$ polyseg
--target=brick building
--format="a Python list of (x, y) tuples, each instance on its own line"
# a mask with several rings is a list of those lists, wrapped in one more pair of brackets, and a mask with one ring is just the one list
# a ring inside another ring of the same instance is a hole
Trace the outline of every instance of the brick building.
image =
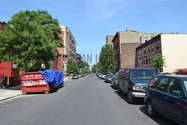
[(114, 37), (114, 35), (107, 35), (106, 38), (106, 44), (108, 44), (113, 45), (112, 41)]
[(64, 71), (66, 74), (67, 66), (68, 59), (72, 59), (72, 60), (76, 61), (76, 55), (77, 57), (76, 52), (76, 41), (74, 37), (69, 28), (63, 25), (60, 25), (61, 31), (60, 35), (62, 38), (63, 39), (62, 42), (64, 46), (63, 51), (61, 50), (62, 53), (60, 53), (64, 56), (62, 57), (63, 59), (64, 67)]
[(135, 62), (136, 48), (146, 41), (152, 38), (157, 35), (159, 34), (155, 33), (144, 33), (132, 30), (127, 30), (123, 32), (117, 32), (114, 36), (114, 37), (112, 41), (113, 45), (116, 55), (117, 67), (118, 69), (123, 68), (134, 68), (135, 66)]
[(156, 56), (164, 56), (165, 60), (165, 63), (166, 67), (163, 67), (163, 71), (166, 72), (173, 72), (177, 69), (183, 68), (187, 68), (187, 58), (184, 57), (186, 57), (187, 43), (187, 34), (159, 34), (150, 40), (138, 47), (137, 46), (136, 53), (136, 67), (139, 68), (154, 68), (153, 63), (153, 57)]
[(7, 24), (4, 22), (0, 22), (0, 30), (5, 31), (7, 28)]

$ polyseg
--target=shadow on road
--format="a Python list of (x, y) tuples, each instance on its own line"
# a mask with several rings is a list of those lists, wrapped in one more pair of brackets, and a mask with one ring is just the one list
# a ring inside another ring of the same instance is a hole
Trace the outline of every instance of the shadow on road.
[[(58, 90), (64, 87), (65, 86), (61, 86), (61, 87), (51, 90), (50, 91), (48, 94), (53, 94), (57, 92), (58, 91), (60, 91)], [(45, 92), (31, 92), (27, 93), (27, 95), (38, 94), (45, 94)]]
[[(123, 99), (127, 104), (127, 95), (125, 94), (119, 94), (118, 90), (114, 90), (114, 91), (117, 95), (121, 97), (121, 99)], [(136, 99), (134, 104), (131, 105), (144, 105), (144, 103), (142, 99)]]
[[(159, 125), (178, 125), (178, 124), (174, 122), (169, 119), (168, 119), (165, 117), (161, 115), (160, 115), (156, 118), (152, 118), (148, 116), (150, 118), (154, 121)], [(136, 104), (131, 104), (134, 105), (140, 106), (139, 110), (144, 114), (142, 115), (146, 115), (147, 116), (145, 109), (144, 102), (142, 99), (137, 100), (139, 99), (137, 99), (135, 103)], [(127, 103), (127, 95), (125, 94), (120, 94), (119, 95), (118, 90), (114, 90), (115, 93), (122, 99)]]
[[(172, 121), (164, 116), (160, 114), (155, 118), (152, 118), (148, 116), (150, 118), (154, 121), (159, 125), (178, 125), (178, 124)], [(141, 112), (145, 115), (147, 115), (145, 108), (145, 106), (142, 106), (139, 108)]]

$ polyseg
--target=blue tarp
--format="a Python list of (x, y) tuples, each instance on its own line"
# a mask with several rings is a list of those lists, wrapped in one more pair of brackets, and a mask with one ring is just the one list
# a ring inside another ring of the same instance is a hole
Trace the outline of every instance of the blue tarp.
[(63, 72), (59, 72), (51, 70), (46, 70), (44, 71), (38, 71), (44, 76), (46, 83), (47, 81), (48, 85), (49, 83), (52, 88), (56, 88), (56, 87), (64, 82), (64, 73)]

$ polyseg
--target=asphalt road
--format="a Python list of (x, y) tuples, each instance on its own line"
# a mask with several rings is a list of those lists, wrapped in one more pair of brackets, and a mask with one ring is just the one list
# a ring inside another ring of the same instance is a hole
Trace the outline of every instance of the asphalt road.
[(144, 113), (144, 107), (141, 101), (136, 105), (131, 105), (127, 104), (125, 96), (119, 96), (110, 86), (110, 84), (105, 83), (101, 80), (98, 79), (93, 75), (76, 80), (65, 82), (65, 87), (60, 89), (57, 91), (50, 94), (34, 94), (26, 95), (7, 101), (0, 103), (0, 125), (172, 125), (176, 124), (165, 118), (152, 119)]

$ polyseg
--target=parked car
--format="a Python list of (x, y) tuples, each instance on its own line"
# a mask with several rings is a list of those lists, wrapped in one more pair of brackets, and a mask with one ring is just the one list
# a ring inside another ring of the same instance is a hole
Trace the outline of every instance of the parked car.
[(162, 72), (157, 75), (172, 75), (172, 73), (166, 72)]
[(101, 79), (105, 79), (105, 76), (108, 74), (106, 73), (101, 73), (100, 76)]
[(127, 94), (127, 101), (129, 104), (134, 103), (135, 103), (135, 99), (138, 98), (143, 99), (145, 95), (145, 89), (148, 85), (150, 79), (156, 74), (155, 70), (151, 69), (139, 68), (130, 68), (128, 69), (123, 69), (119, 70), (118, 76), (119, 88), (119, 93), (123, 93)]
[(119, 87), (118, 78), (117, 80), (117, 75), (114, 75), (114, 76), (111, 82), (111, 87), (117, 90)]
[(104, 79), (105, 82), (107, 83), (111, 83), (112, 80), (114, 76), (113, 74), (107, 74)]
[(180, 75), (187, 75), (187, 68), (182, 68), (184, 69), (177, 69), (175, 73), (175, 74)]
[(84, 76), (81, 74), (77, 74), (78, 76), (78, 78), (80, 78)]
[(72, 77), (72, 79), (78, 79), (79, 77), (79, 75), (77, 74), (73, 74)]
[(157, 113), (159, 113), (169, 118), (182, 125), (187, 125), (187, 76), (178, 76), (174, 75), (170, 76), (162, 75), (164, 76), (157, 76), (152, 79), (149, 84), (149, 85), (146, 90), (146, 95), (144, 99), (146, 107), (146, 111), (149, 116), (152, 117), (156, 116)]
[(99, 72), (95, 75), (100, 78), (101, 78), (102, 73), (100, 72)]

